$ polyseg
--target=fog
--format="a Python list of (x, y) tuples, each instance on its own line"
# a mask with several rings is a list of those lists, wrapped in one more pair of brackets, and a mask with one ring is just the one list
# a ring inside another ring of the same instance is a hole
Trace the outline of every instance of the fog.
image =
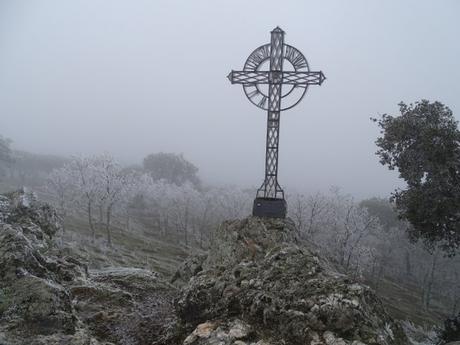
[(459, 116), (460, 103), (460, 47), (458, 43), (460, 3), (456, 1), (294, 1), (194, 1), (48, 0), (34, 1), (0, 0), (0, 134), (12, 139), (14, 148), (35, 152), (65, 155), (109, 152), (125, 163), (139, 163), (146, 154), (154, 152), (181, 152), (200, 169), (200, 175), (206, 182), (258, 186), (263, 178), (265, 147), (266, 113), (251, 104), (244, 95), (241, 86), (230, 84), (226, 77), (231, 69), (241, 69), (247, 57), (256, 47), (269, 42), (270, 31), (278, 25), (286, 32), (285, 42), (298, 48), (307, 57), (311, 70), (322, 70), (328, 79), (321, 85), (311, 87), (301, 104), (281, 115), (280, 154), (280, 185), (310, 191), (336, 185), (358, 197), (385, 196), (400, 184), (395, 173), (380, 165), (375, 154), (378, 129), (368, 118), (385, 113), (397, 114), (399, 101), (413, 102), (424, 98), (444, 102)]

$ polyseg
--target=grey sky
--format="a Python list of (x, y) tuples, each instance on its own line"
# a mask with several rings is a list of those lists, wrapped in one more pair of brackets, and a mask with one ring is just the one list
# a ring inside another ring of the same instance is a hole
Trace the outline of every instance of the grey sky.
[(251, 50), (269, 41), (269, 33), (277, 24), (286, 31), (286, 43), (293, 45), (305, 54), (313, 70), (322, 70), (328, 78), (322, 87), (312, 87), (301, 105), (281, 115), (280, 182), (283, 186), (296, 186), (305, 190), (326, 189), (333, 184), (357, 196), (386, 195), (397, 185), (396, 175), (378, 164), (374, 143), (378, 130), (368, 117), (384, 113), (396, 113), (398, 101), (412, 102), (424, 98), (445, 102), (457, 115), (460, 108), (460, 50), (458, 36), (460, 32), (460, 1), (341, 1), (239, 1), (69, 0), (0, 0), (0, 133), (14, 140), (14, 147), (35, 152), (65, 154), (110, 152), (124, 162), (139, 162), (147, 153), (161, 151), (182, 152), (200, 168), (202, 178), (214, 183), (259, 185), (263, 176), (266, 114), (247, 101), (240, 87), (229, 83), (226, 76), (231, 69), (240, 69)]

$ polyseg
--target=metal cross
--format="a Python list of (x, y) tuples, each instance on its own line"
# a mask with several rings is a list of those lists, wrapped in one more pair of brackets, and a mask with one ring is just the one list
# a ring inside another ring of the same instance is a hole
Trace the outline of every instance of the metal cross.
[[(228, 77), (232, 84), (242, 84), (247, 97), (252, 103), (268, 112), (267, 125), (265, 171), (265, 179), (258, 191), (254, 202), (253, 215), (258, 216), (281, 218), (285, 217), (287, 209), (283, 190), (278, 183), (277, 177), (278, 173), (278, 156), (280, 115), (281, 111), (289, 109), (298, 104), (304, 96), (309, 85), (321, 85), (325, 78), (322, 71), (314, 72), (310, 71), (307, 61), (301, 52), (295, 48), (284, 43), (284, 31), (277, 27), (271, 32), (271, 43), (263, 45), (251, 53), (246, 62), (242, 71), (231, 71)], [(263, 70), (268, 63), (269, 70)]]

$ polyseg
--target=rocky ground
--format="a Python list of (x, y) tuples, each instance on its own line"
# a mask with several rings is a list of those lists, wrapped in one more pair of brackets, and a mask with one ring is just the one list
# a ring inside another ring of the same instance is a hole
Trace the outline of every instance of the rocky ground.
[(63, 251), (54, 245), (53, 236), (59, 229), (59, 222), (53, 209), (37, 201), (32, 194), (17, 192), (0, 198), (0, 345), (22, 344), (26, 345), (107, 345), (111, 344), (146, 345), (169, 342), (174, 343), (174, 333), (171, 328), (176, 324), (176, 317), (173, 311), (173, 300), (177, 292), (173, 286), (163, 280), (156, 274), (147, 270), (119, 268), (95, 270), (88, 270), (84, 263), (69, 255), (69, 247)]
[(71, 248), (62, 248), (55, 245), (53, 238), (60, 226), (54, 210), (27, 193), (18, 192), (0, 197), (0, 345), (116, 345), (206, 345), (271, 345), (286, 344), (335, 345), (397, 345), (410, 343), (401, 326), (388, 315), (383, 304), (368, 287), (359, 284), (340, 274), (327, 262), (298, 242), (293, 225), (287, 220), (264, 220), (252, 217), (242, 220), (224, 222), (215, 232), (211, 249), (208, 254), (190, 258), (181, 265), (169, 283), (157, 274), (146, 269), (120, 268), (88, 269), (84, 261), (72, 254)]
[(399, 324), (393, 321), (386, 312), (383, 305), (370, 289), (354, 282), (333, 270), (329, 264), (310, 251), (298, 245), (294, 226), (287, 220), (267, 220), (251, 217), (244, 220), (223, 223), (217, 231), (214, 238), (212, 248), (206, 257), (201, 257), (201, 267), (197, 258), (184, 264), (172, 280), (184, 282), (176, 302), (176, 312), (186, 331), (192, 331), (183, 344), (325, 344), (329, 345), (362, 344), (406, 344), (408, 341)]

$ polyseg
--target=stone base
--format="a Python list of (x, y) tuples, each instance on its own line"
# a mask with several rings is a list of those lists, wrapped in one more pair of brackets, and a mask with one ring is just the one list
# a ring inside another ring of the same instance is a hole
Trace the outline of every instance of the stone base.
[(285, 199), (263, 198), (258, 197), (254, 200), (253, 209), (253, 216), (261, 217), (276, 218), (285, 218), (287, 211), (287, 204)]

